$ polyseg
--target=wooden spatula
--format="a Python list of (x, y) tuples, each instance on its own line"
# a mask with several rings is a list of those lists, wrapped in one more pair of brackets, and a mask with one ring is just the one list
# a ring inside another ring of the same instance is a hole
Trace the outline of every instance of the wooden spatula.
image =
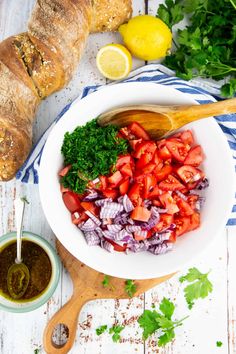
[[(125, 279), (120, 278), (110, 277), (109, 283), (113, 286), (104, 287), (102, 283), (104, 279), (104, 274), (98, 272), (82, 263), (70, 254), (62, 245), (58, 240), (57, 243), (57, 249), (60, 256), (71, 277), (73, 284), (73, 293), (71, 299), (54, 315), (45, 328), (43, 341), (45, 350), (47, 354), (66, 354), (71, 348), (74, 342), (77, 328), (77, 323), (79, 314), (84, 304), (90, 300), (101, 299), (122, 299), (129, 298), (128, 294), (125, 291)], [(158, 284), (163, 282), (170, 278), (173, 274), (158, 278), (145, 280), (136, 280), (135, 283), (137, 287), (137, 290), (134, 296), (139, 295)], [(55, 327), (60, 324), (65, 324), (68, 328), (68, 339), (65, 345), (61, 346), (55, 345), (52, 340), (52, 335)]]
[(145, 105), (147, 104), (140, 105), (120, 107), (101, 114), (98, 118), (98, 123), (102, 126), (110, 124), (116, 125), (121, 127), (126, 126), (132, 122), (135, 121), (139, 122), (149, 133), (153, 139), (160, 139), (189, 123), (197, 120), (213, 116), (232, 113), (236, 113), (236, 98), (213, 103), (198, 105), (167, 106), (153, 105)]

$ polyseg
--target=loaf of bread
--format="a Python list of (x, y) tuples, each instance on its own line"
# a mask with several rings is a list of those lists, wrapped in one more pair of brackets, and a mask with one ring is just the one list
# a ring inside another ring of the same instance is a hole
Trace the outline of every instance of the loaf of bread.
[(37, 0), (28, 25), (28, 32), (10, 37), (0, 43), (0, 181), (6, 181), (12, 179), (17, 171), (24, 162), (28, 155), (32, 144), (32, 129), (35, 113), (41, 100), (65, 86), (70, 80), (77, 66), (84, 49), (89, 32), (106, 31), (114, 31), (121, 24), (129, 19), (132, 13), (131, 0)]

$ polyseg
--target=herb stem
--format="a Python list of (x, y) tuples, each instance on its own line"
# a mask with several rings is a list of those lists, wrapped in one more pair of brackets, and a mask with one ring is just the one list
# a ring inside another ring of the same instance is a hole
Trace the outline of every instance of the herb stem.
[(233, 0), (229, 0), (232, 5), (236, 11), (236, 5)]

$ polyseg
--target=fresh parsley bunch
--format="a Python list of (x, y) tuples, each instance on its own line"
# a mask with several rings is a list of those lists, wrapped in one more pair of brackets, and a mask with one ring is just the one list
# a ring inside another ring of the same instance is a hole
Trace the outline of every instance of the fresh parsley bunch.
[(228, 78), (229, 82), (222, 86), (221, 91), (222, 95), (226, 97), (235, 95), (236, 89), (236, 24), (235, 20), (236, 16), (236, 5), (235, 0), (196, 0), (166, 0), (165, 3), (160, 5), (156, 14), (160, 18), (171, 28), (182, 20), (185, 14), (191, 23), (186, 28), (177, 32), (177, 42), (174, 42), (176, 47), (176, 51), (167, 57), (164, 62), (169, 68), (175, 71), (177, 76), (187, 80), (191, 79), (195, 77), (210, 78), (217, 80)]

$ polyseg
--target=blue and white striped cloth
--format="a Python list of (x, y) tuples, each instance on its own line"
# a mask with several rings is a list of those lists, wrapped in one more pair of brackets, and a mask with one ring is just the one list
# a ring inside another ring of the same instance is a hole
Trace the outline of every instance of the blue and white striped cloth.
[[(174, 72), (159, 64), (151, 64), (137, 69), (131, 72), (128, 78), (127, 78), (121, 82), (132, 82), (136, 81), (145, 82), (152, 82), (173, 87), (174, 88), (189, 95), (201, 104), (216, 101), (220, 96), (219, 86), (209, 81), (201, 80), (192, 80), (187, 82), (174, 76)], [(84, 88), (82, 94), (74, 101), (66, 106), (44, 133), (31, 152), (28, 158), (22, 167), (18, 172), (16, 178), (26, 183), (38, 183), (38, 172), (44, 145), (50, 132), (66, 111), (76, 102), (94, 91), (98, 90), (103, 86), (89, 86)], [(229, 115), (222, 115), (215, 118), (227, 138), (230, 147), (232, 151), (233, 158), (235, 162), (235, 171), (236, 169), (236, 114), (231, 114)], [(235, 202), (233, 207), (232, 214), (229, 219), (227, 225), (236, 225), (236, 193), (235, 195)], [(116, 83), (111, 83), (112, 85)]]

